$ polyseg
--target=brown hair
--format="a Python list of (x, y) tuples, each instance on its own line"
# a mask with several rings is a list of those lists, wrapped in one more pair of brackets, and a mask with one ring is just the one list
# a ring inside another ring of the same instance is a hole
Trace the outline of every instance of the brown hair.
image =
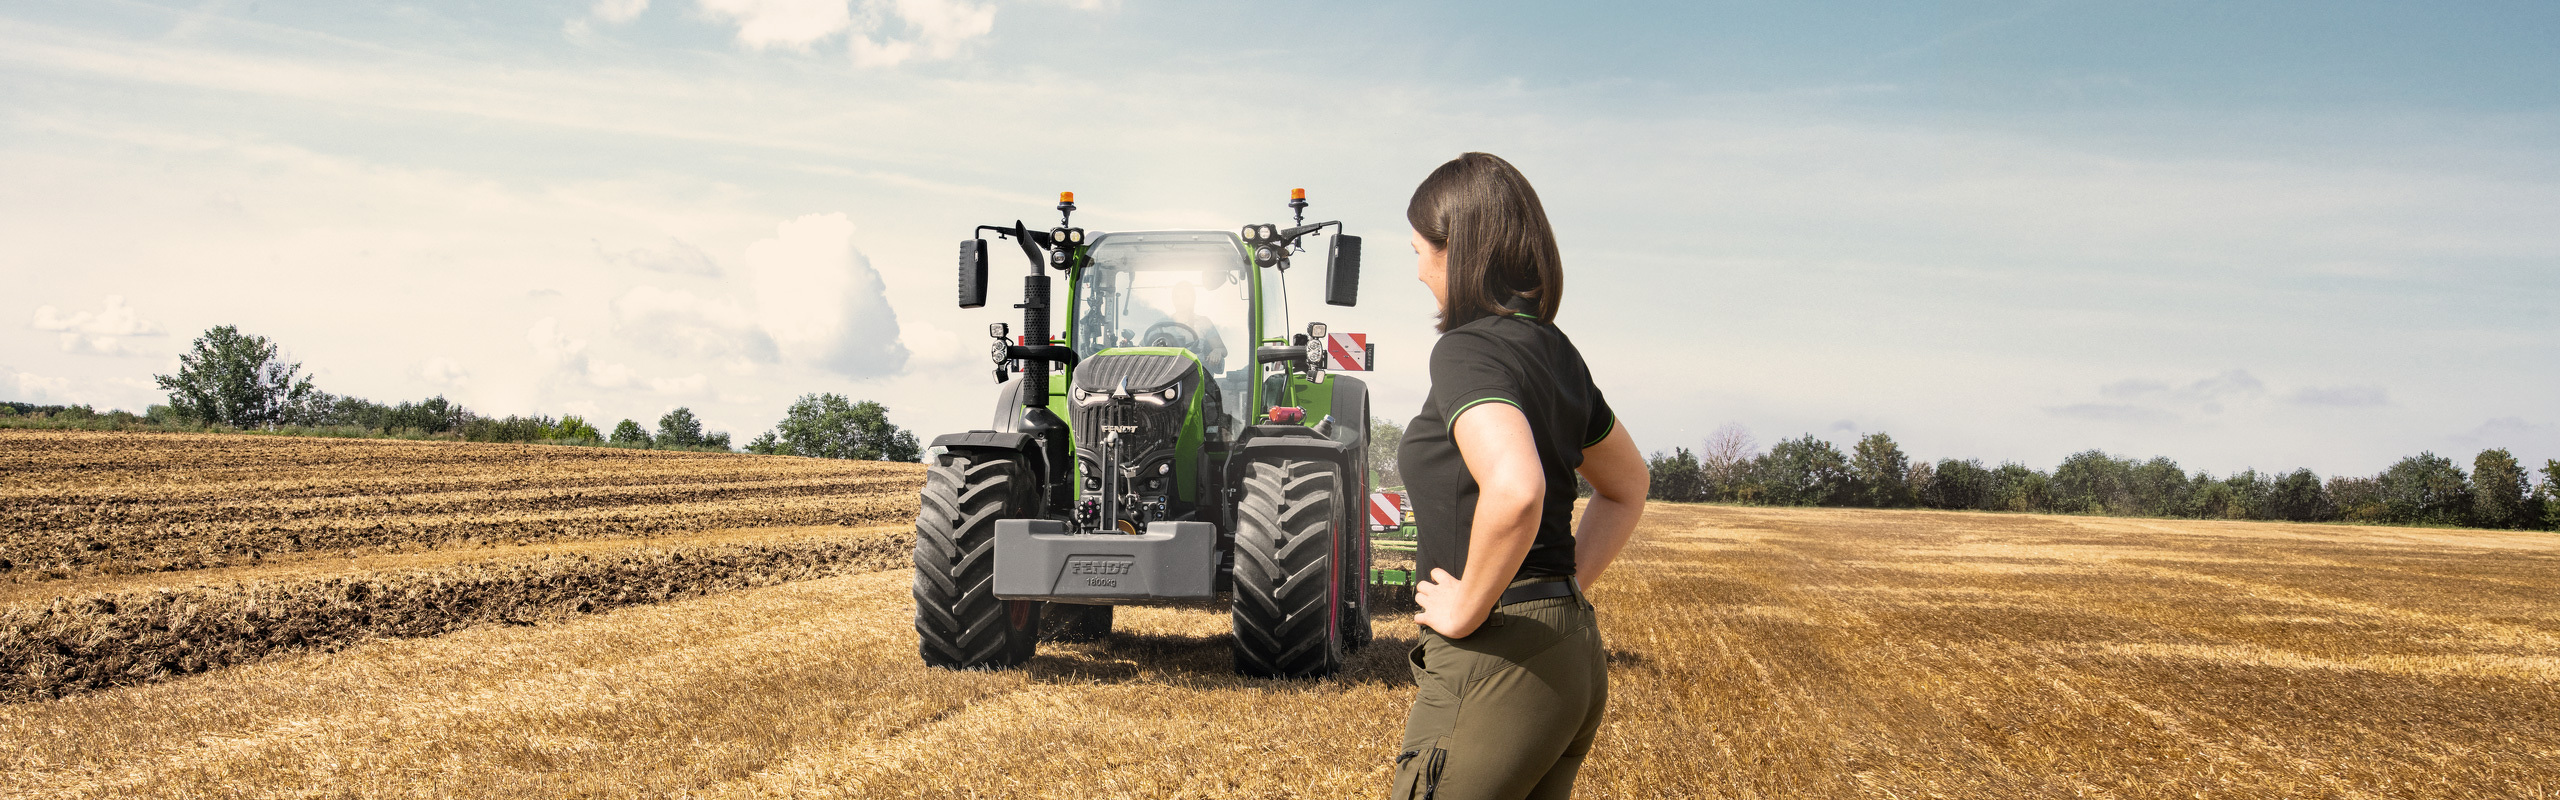
[(1487, 153), (1468, 152), (1434, 170), (1415, 191), (1407, 207), (1407, 221), (1425, 240), (1448, 253), (1446, 297), (1438, 329), (1443, 333), (1483, 317), (1511, 313), (1502, 304), (1514, 298), (1529, 298), (1540, 321), (1553, 322), (1560, 304), (1563, 274), (1555, 238), (1539, 198), (1525, 177), (1507, 161)]

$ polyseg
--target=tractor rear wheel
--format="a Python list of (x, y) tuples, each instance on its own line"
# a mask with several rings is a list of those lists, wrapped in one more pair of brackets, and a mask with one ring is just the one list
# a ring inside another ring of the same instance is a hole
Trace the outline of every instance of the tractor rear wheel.
[(1106, 636), (1112, 627), (1114, 606), (1061, 603), (1045, 603), (1041, 639), (1045, 641), (1074, 642), (1098, 641)]
[(1031, 657), (1037, 647), (1042, 602), (1001, 600), (993, 594), (995, 525), (999, 519), (1032, 517), (1037, 508), (1037, 483), (1026, 462), (1017, 455), (961, 450), (944, 453), (928, 471), (916, 525), (914, 595), (921, 656), (928, 665), (954, 669), (997, 669), (1018, 666)]
[(1235, 667), (1239, 673), (1260, 677), (1297, 678), (1327, 676), (1341, 669), (1345, 644), (1340, 616), (1345, 518), (1333, 467), (1321, 461), (1269, 458), (1248, 463), (1235, 540), (1232, 601)]

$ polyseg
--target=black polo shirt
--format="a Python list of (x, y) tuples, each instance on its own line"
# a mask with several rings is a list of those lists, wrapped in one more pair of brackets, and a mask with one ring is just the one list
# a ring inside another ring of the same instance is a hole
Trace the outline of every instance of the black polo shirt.
[(1484, 404), (1507, 403), (1521, 410), (1532, 429), (1547, 486), (1535, 541), (1514, 579), (1573, 575), (1576, 570), (1571, 513), (1583, 450), (1600, 442), (1613, 430), (1615, 421), (1576, 347), (1555, 326), (1516, 312), (1474, 320), (1439, 337), (1430, 358), (1431, 387), (1420, 412), (1408, 427), (1399, 452), (1399, 467), (1405, 478), (1418, 529), (1417, 575), (1427, 577), (1437, 567), (1463, 579), (1479, 486), (1467, 468), (1451, 432), (1456, 418)]

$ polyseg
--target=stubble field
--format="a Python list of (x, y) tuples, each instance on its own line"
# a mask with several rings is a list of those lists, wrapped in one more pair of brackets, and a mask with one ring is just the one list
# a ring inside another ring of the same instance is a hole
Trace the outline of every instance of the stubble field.
[[(2560, 797), (2560, 543), (2547, 534), (1958, 513), (1655, 506), (1629, 555), (1594, 592), (1613, 663), (1610, 719), (1581, 783), (1583, 797)], [(1410, 618), (1380, 618), (1377, 643), (1333, 680), (1271, 683), (1228, 675), (1223, 614), (1187, 609), (1123, 609), (1119, 632), (1096, 644), (1046, 645), (1026, 670), (953, 674), (917, 663), (906, 569), (880, 564), (835, 575), (415, 638), (362, 640), (338, 652), (297, 652), (169, 681), (0, 706), (0, 794), (35, 797), (1350, 797), (1382, 794), (1411, 688), (1401, 659), (1412, 639)], [(843, 535), (894, 537), (890, 525)]]

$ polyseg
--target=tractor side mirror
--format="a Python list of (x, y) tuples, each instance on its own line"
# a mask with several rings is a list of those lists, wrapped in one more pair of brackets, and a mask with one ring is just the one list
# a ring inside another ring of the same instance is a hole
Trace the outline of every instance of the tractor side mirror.
[(1338, 234), (1331, 237), (1327, 261), (1325, 299), (1328, 304), (1340, 306), (1355, 306), (1357, 299), (1360, 268), (1361, 240), (1356, 235)]
[(985, 303), (988, 283), (988, 257), (985, 240), (974, 238), (961, 242), (958, 258), (958, 303), (960, 308), (971, 309), (983, 307)]

